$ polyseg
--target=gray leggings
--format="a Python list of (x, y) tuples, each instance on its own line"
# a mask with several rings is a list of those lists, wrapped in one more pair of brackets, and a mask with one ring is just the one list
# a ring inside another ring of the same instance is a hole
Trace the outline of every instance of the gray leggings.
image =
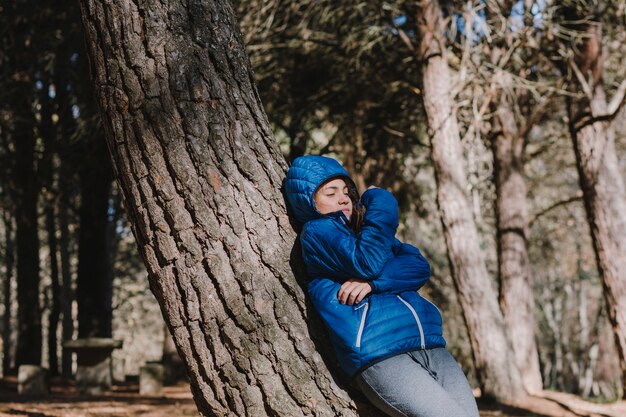
[(377, 407), (392, 417), (479, 417), (478, 409), (470, 387), (464, 374), (450, 353), (444, 347), (435, 349), (419, 350), (401, 354), (388, 358), (369, 367), (358, 375), (356, 381), (367, 398)]

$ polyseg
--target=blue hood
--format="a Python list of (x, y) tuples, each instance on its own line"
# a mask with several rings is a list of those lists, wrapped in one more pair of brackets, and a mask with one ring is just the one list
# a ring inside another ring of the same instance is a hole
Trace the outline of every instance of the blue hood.
[(287, 199), (294, 215), (299, 222), (303, 224), (311, 220), (317, 219), (323, 216), (316, 208), (314, 199), (314, 195), (317, 190), (323, 183), (332, 178), (340, 177), (346, 179), (349, 187), (356, 189), (354, 183), (350, 178), (348, 173), (336, 160), (327, 157), (310, 155), (296, 158), (289, 170), (285, 182), (285, 191)]

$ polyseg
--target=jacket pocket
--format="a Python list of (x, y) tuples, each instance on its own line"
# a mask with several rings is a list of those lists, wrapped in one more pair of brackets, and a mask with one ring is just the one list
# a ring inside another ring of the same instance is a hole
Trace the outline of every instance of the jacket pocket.
[(359, 326), (356, 339), (355, 344), (356, 347), (360, 349), (361, 345), (362, 336), (365, 325), (366, 318), (369, 307), (369, 302), (367, 302), (356, 308), (355, 307), (355, 311), (359, 309), (363, 308), (363, 312), (361, 317)]
[(399, 300), (410, 310), (415, 320), (419, 330), (420, 338), (421, 349), (425, 349), (425, 338), (423, 328), (421, 322), (417, 313), (411, 304), (404, 300), (400, 295), (396, 295)]

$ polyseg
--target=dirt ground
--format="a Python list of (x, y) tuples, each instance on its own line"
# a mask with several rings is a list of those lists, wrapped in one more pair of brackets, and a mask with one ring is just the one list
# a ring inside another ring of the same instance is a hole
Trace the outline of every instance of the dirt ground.
[(164, 387), (162, 395), (158, 396), (139, 396), (138, 384), (115, 385), (111, 391), (99, 396), (79, 396), (75, 388), (71, 385), (53, 384), (49, 395), (42, 397), (28, 397), (18, 396), (14, 381), (5, 381), (0, 390), (0, 417), (15, 417), (19, 416), (40, 417), (176, 417), (199, 416), (189, 387), (184, 385), (168, 387)]
[[(34, 398), (18, 396), (14, 381), (5, 381), (0, 387), (0, 417), (176, 417), (199, 416), (194, 403), (189, 387), (184, 385), (164, 388), (161, 396), (139, 396), (137, 384), (115, 385), (111, 391), (100, 396), (87, 397), (79, 396), (72, 385), (53, 384), (49, 396)], [(523, 416), (534, 417), (544, 416), (559, 417), (626, 417), (626, 401), (609, 404), (598, 404), (589, 402), (570, 394), (545, 391), (539, 395), (529, 398), (517, 407), (512, 407), (479, 401), (479, 405), (481, 417), (519, 417)]]

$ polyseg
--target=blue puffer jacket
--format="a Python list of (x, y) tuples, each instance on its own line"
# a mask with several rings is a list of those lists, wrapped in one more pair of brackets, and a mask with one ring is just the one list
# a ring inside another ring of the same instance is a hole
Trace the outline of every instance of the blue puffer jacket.
[[(342, 369), (351, 376), (377, 361), (407, 351), (445, 346), (440, 312), (432, 303), (421, 297), (417, 291), (430, 278), (430, 267), (418, 249), (395, 238), (398, 221), (397, 201), (389, 191), (377, 188), (366, 191), (360, 201), (366, 208), (363, 226), (359, 235), (349, 230), (347, 217), (340, 211), (322, 216), (315, 207), (314, 194), (318, 187), (331, 178), (342, 177), (348, 180), (350, 186), (354, 186), (344, 168), (334, 159), (317, 156), (305, 156), (296, 159), (288, 172), (285, 187), (287, 199), (297, 220), (304, 224), (301, 236), (302, 253), (309, 277), (308, 294), (327, 326)], [(341, 284), (352, 277), (370, 281), (373, 292), (358, 304), (352, 306), (341, 304), (337, 297)]]

